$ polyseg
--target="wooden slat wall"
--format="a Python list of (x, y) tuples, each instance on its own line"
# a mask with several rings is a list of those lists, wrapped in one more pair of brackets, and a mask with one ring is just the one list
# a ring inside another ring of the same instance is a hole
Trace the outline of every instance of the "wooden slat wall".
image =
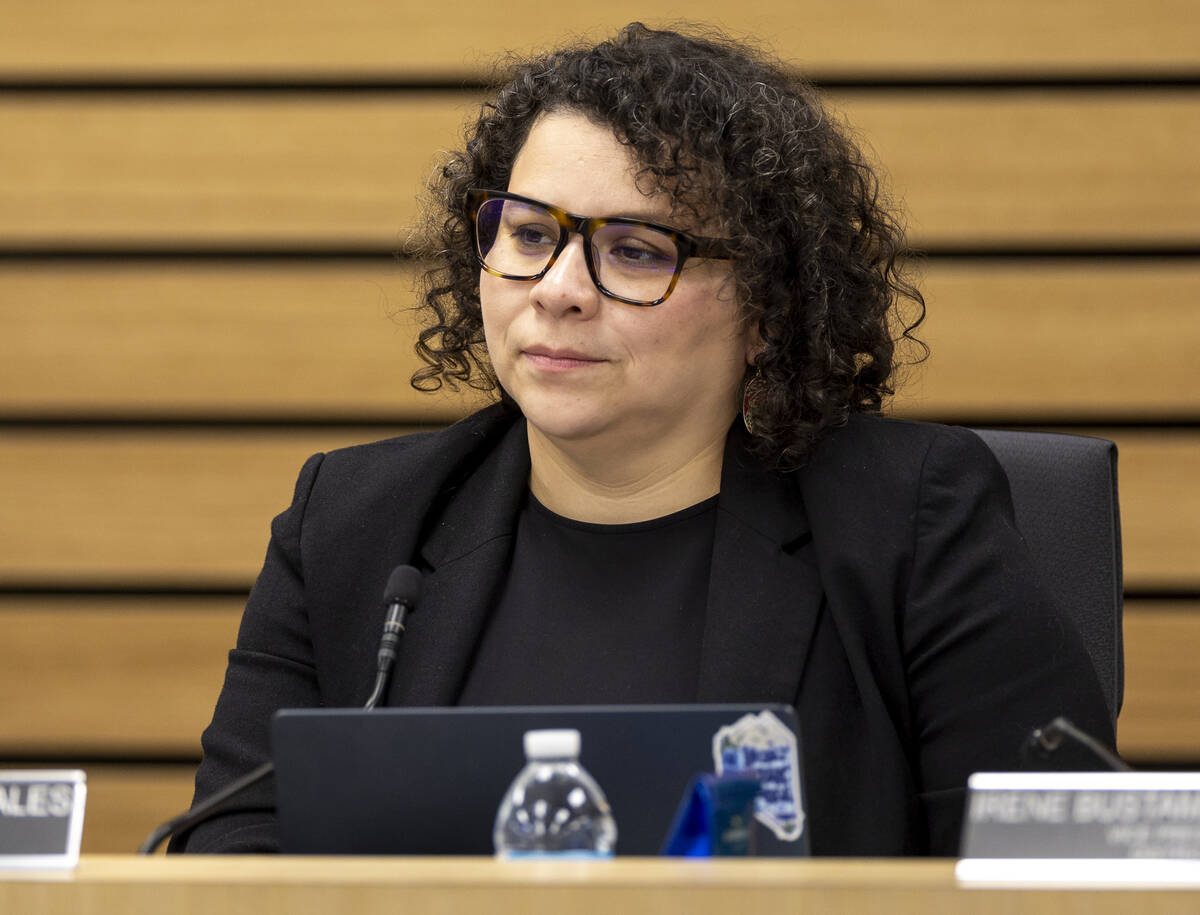
[[(250, 263), (166, 261), (0, 261), (0, 381), (6, 416), (132, 418), (149, 416), (239, 418), (385, 416), (398, 422), (447, 421), (463, 414), (463, 399), (416, 394), (406, 381), (419, 362), (412, 350), (415, 265), (376, 261), (318, 260)], [(1200, 261), (1189, 259), (932, 260), (921, 265), (929, 314), (919, 333), (933, 348), (932, 359), (908, 374), (896, 406), (907, 415), (1038, 422), (1147, 418), (1183, 421), (1197, 416), (1195, 357), (1200, 347)]]
[[(478, 110), (479, 93), (410, 92), (347, 94), (300, 92), (290, 95), (226, 91), (214, 93), (19, 94), (0, 101), (0, 234), (10, 245), (30, 247), (108, 245), (155, 249), (185, 246), (403, 247), (417, 215), (417, 195), (443, 150), (459, 145), (464, 121)], [(1094, 91), (973, 92), (923, 90), (906, 94), (877, 90), (834, 93), (830, 101), (857, 127), (892, 175), (894, 189), (910, 206), (914, 241), (923, 246), (1153, 244), (1194, 242), (1200, 222), (1200, 194), (1194, 151), (1200, 147), (1200, 92)]]
[(262, 557), (270, 517), (287, 503), (296, 470), (308, 453), (446, 422), (472, 408), (462, 397), (417, 397), (410, 389), (414, 262), (382, 253), (407, 249), (423, 182), (477, 105), (493, 59), (507, 48), (546, 46), (569, 34), (604, 34), (626, 20), (690, 18), (761, 36), (835, 88), (830, 97), (887, 167), (893, 193), (907, 201), (914, 241), (931, 252), (923, 264), (933, 358), (913, 371), (894, 409), (920, 419), (1072, 429), (1118, 440), (1127, 581), (1127, 700), (1120, 724), (1121, 750), (1140, 763), (1200, 763), (1200, 469), (1200, 163), (1200, 8), (1191, 0), (1020, 0), (984, 7), (947, 0), (782, 3), (609, 4), (600, 12), (541, 3), (519, 9), (466, 0), (450, 16), (381, 0), (299, 1), (260, 10), (227, 0), (198, 4), (68, 0), (6, 9), (0, 41), (0, 295), (0, 762), (85, 764), (92, 779), (85, 850), (129, 851), (153, 824), (186, 803), (199, 732), (210, 713), (244, 594)]
[[(62, 430), (13, 429), (0, 441), (0, 586), (29, 587), (49, 580), (69, 587), (185, 584), (196, 587), (248, 587), (261, 565), (269, 518), (288, 504), (295, 475), (304, 459), (315, 452), (406, 431), (405, 427), (356, 430), (298, 431), (276, 430)], [(1194, 562), (1200, 533), (1200, 431), (1103, 429), (1089, 430), (1119, 443), (1126, 584), (1137, 591), (1160, 588), (1200, 590), (1200, 565)]]
[(254, 77), (303, 79), (315, 75), (441, 78), (486, 72), (498, 55), (510, 49), (545, 48), (575, 34), (607, 35), (628, 21), (712, 23), (769, 41), (781, 56), (803, 60), (814, 72), (843, 75), (1044, 73), (1153, 74), (1195, 71), (1200, 26), (1192, 0), (1018, 0), (981, 6), (950, 0), (845, 0), (836, 4), (752, 0), (732, 6), (725, 0), (691, 0), (685, 3), (612, 0), (597, 8), (540, 0), (514, 7), (480, 0), (462, 0), (452, 11), (389, 0), (291, 0), (285, 5), (246, 5), (235, 0), (147, 3), (136, 0), (60, 0), (52, 4), (13, 4), (0, 35), (0, 75), (33, 79), (142, 77), (146, 79)]
[[(0, 683), (0, 756), (49, 757), (83, 753), (103, 757), (130, 757), (139, 754), (186, 757), (199, 753), (199, 735), (211, 716), (214, 687), (222, 681), (226, 652), (236, 633), (242, 602), (241, 597), (201, 598), (186, 596), (118, 597), (38, 597), (0, 596), (0, 623), (6, 635)], [(1193, 662), (1200, 651), (1200, 600), (1131, 600), (1126, 606), (1126, 695), (1120, 735), (1123, 751), (1143, 759), (1194, 761), (1195, 747), (1200, 738), (1200, 667)]]
[(0, 674), (0, 754), (60, 756), (79, 753), (100, 756), (199, 756), (200, 734), (211, 716), (215, 689), (222, 681), (225, 657), (236, 636), (243, 601), (240, 597), (144, 596), (36, 596), (0, 595), (0, 632), (4, 632), (4, 663)]

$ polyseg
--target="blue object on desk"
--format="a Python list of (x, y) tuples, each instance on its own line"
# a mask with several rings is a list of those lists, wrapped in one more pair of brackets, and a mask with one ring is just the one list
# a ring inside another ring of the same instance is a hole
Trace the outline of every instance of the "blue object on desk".
[(662, 851), (664, 856), (704, 857), (753, 855), (754, 800), (759, 790), (759, 780), (743, 775), (718, 776), (705, 773), (693, 778), (683, 796)]

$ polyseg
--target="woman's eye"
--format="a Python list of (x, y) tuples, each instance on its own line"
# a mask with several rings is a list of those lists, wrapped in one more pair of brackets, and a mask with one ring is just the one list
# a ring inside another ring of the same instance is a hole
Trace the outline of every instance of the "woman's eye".
[(547, 227), (540, 225), (531, 224), (514, 227), (511, 236), (518, 245), (528, 248), (552, 247), (557, 243), (558, 237), (557, 232), (553, 232)]
[(607, 252), (608, 257), (621, 266), (654, 269), (668, 269), (673, 266), (675, 258), (674, 252), (666, 252), (637, 239), (626, 239), (611, 245)]

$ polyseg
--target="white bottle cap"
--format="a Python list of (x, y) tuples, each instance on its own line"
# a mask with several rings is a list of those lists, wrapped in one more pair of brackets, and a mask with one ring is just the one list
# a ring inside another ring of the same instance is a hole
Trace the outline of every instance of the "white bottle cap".
[(557, 759), (578, 757), (581, 744), (580, 731), (573, 729), (554, 729), (552, 730), (533, 730), (525, 732), (523, 740), (526, 759)]

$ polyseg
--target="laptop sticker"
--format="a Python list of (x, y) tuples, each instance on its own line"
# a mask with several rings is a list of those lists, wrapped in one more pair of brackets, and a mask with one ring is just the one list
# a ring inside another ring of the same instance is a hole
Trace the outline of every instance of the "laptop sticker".
[(804, 819), (799, 783), (799, 766), (797, 740), (793, 732), (768, 710), (757, 714), (746, 714), (732, 724), (720, 728), (713, 738), (713, 756), (716, 775), (745, 774), (759, 779), (760, 789), (755, 802), (755, 818), (771, 830), (779, 840), (792, 842), (802, 835)]

